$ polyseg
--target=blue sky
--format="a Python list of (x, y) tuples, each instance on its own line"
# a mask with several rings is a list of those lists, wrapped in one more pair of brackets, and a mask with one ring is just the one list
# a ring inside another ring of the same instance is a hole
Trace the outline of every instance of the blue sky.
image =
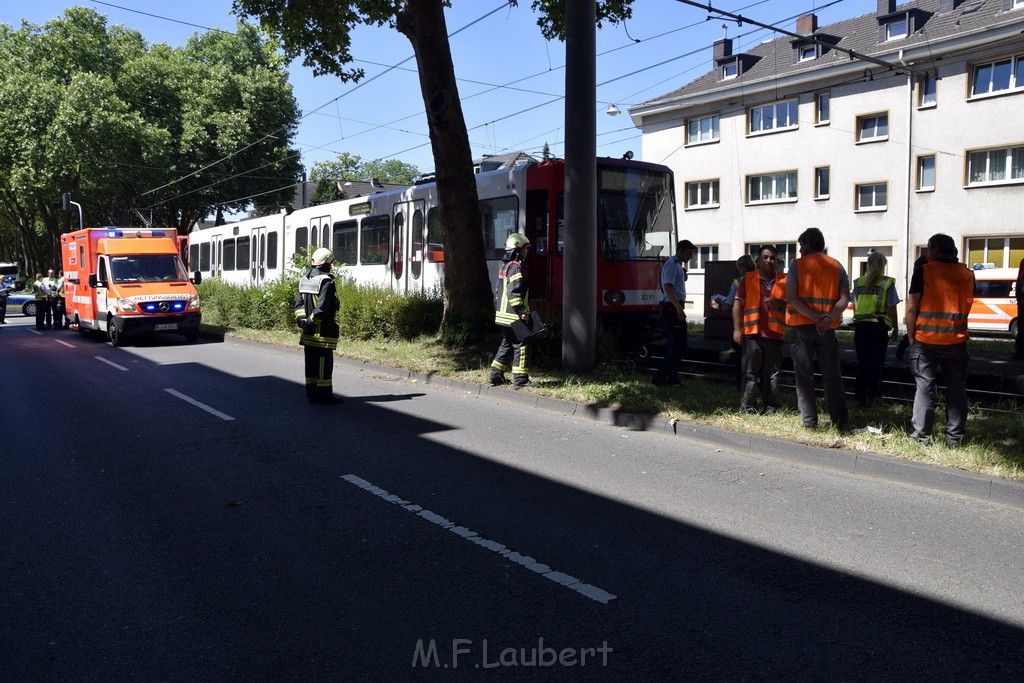
[[(521, 0), (518, 8), (508, 8), (502, 0), (455, 0), (446, 15), (452, 47), (459, 87), (474, 157), (520, 150), (537, 155), (546, 141), (555, 155), (564, 155), (564, 44), (543, 40), (528, 0)], [(386, 27), (359, 29), (354, 35), (352, 53), (368, 74), (363, 84), (346, 84), (330, 76), (316, 77), (297, 60), (290, 66), (291, 80), (303, 117), (294, 141), (308, 170), (314, 162), (334, 159), (344, 151), (367, 160), (395, 158), (416, 165), (422, 172), (434, 169), (413, 59), (411, 47), (405, 37)], [(736, 52), (776, 36), (771, 32), (709, 16), (708, 12), (671, 0), (635, 0), (632, 19), (618, 26), (605, 26), (597, 34), (597, 154), (617, 157), (631, 149), (641, 158), (640, 135), (627, 114), (627, 107), (663, 95), (691, 81), (710, 68), (712, 42), (726, 35), (736, 40)], [(1, 0), (0, 22), (17, 27), (22, 19), (38, 25), (56, 17), (72, 4), (93, 7), (111, 22), (136, 29), (150, 42), (183, 45), (190, 35), (213, 28), (232, 30), (235, 23), (230, 0), (118, 0), (105, 2), (46, 0)], [(876, 11), (875, 0), (713, 0), (711, 6), (794, 31), (796, 15), (815, 11), (821, 25)], [(623, 114), (612, 118), (604, 112), (615, 103)]]

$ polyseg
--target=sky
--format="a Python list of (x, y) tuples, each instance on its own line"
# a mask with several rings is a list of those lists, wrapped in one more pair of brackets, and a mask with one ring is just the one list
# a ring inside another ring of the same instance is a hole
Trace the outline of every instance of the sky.
[[(518, 7), (508, 7), (506, 0), (455, 0), (445, 14), (473, 157), (522, 151), (538, 156), (546, 142), (554, 156), (564, 156), (565, 44), (543, 39), (529, 0), (520, 0)], [(308, 171), (317, 162), (335, 160), (342, 152), (360, 156), (363, 161), (397, 159), (428, 173), (434, 167), (411, 46), (405, 37), (390, 28), (361, 27), (353, 34), (352, 55), (367, 74), (361, 83), (344, 83), (332, 76), (315, 77), (298, 59), (289, 66), (290, 78), (302, 116), (294, 142)], [(606, 25), (597, 31), (597, 155), (619, 157), (629, 150), (642, 160), (640, 134), (629, 118), (628, 107), (665, 95), (711, 69), (712, 43), (725, 36), (734, 39), (734, 53), (781, 35), (746, 23), (742, 25), (675, 0), (634, 0), (632, 18), (616, 26)], [(148, 42), (182, 46), (191, 35), (214, 29), (233, 30), (236, 20), (229, 0), (126, 0), (103, 1), (0, 0), (0, 22), (18, 27), (22, 20), (41, 25), (74, 5), (93, 7), (111, 23), (137, 29)], [(821, 25), (876, 11), (876, 0), (712, 0), (712, 7), (793, 32), (797, 15), (815, 11)], [(613, 103), (622, 113), (616, 117), (605, 113)]]

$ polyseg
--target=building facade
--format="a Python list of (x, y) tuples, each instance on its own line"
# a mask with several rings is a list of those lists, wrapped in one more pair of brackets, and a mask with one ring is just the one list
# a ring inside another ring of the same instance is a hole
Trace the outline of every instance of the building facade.
[(691, 266), (694, 293), (687, 304), (700, 313), (710, 292), (702, 291), (702, 263), (707, 260), (732, 260), (766, 243), (778, 245), (785, 266), (796, 256), (796, 238), (805, 227), (821, 228), (830, 254), (843, 262), (853, 279), (863, 273), (870, 251), (882, 251), (889, 259), (888, 274), (895, 277), (904, 297), (914, 261), (932, 233), (946, 232), (958, 242), (962, 262), (979, 267), (1016, 267), (1024, 255), (1024, 0), (922, 0), (898, 5), (891, 0), (878, 0), (875, 12), (819, 28), (814, 14), (801, 16), (794, 31), (736, 55), (729, 40), (716, 41), (710, 71), (679, 90), (629, 109), (642, 133), (643, 159), (669, 165), (675, 172), (680, 235), (699, 246)]

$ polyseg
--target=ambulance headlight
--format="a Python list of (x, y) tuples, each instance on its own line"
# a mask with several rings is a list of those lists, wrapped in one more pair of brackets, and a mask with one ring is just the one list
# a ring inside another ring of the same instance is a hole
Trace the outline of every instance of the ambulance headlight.
[(139, 311), (135, 303), (129, 299), (119, 298), (117, 301), (117, 305), (121, 312), (130, 312), (134, 313)]
[(191, 310), (199, 309), (200, 307), (199, 297), (196, 295), (194, 295), (189, 298), (187, 308)]

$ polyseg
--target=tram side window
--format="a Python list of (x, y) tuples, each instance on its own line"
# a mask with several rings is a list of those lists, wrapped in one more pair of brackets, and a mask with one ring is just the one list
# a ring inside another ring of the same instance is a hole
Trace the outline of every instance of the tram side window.
[(390, 221), (387, 215), (381, 216), (372, 216), (363, 219), (360, 231), (360, 264), (387, 264), (389, 254), (389, 233)]
[(211, 266), (210, 259), (211, 251), (209, 243), (204, 243), (199, 246), (199, 260), (198, 258), (199, 270), (205, 272), (210, 271)]
[(270, 269), (274, 269), (278, 267), (278, 261), (277, 257), (278, 253), (278, 231), (272, 231), (267, 234), (266, 268)]
[[(236, 248), (235, 239), (225, 239), (223, 242), (223, 260), (222, 262), (224, 271), (234, 271), (236, 268)], [(247, 268), (248, 264), (246, 263), (244, 267)]]
[(501, 198), (481, 200), (479, 204), (483, 231), (485, 255), (491, 259), (500, 259), (504, 253), (504, 245), (508, 235), (518, 230), (518, 199), (514, 196)]
[(333, 228), (333, 252), (340, 265), (356, 265), (358, 255), (358, 224), (356, 220), (334, 222)]
[(189, 263), (195, 266), (199, 265), (199, 244), (191, 244), (189, 247)]
[(297, 227), (295, 233), (295, 254), (303, 254), (308, 244), (308, 229), (305, 225), (301, 227)]
[(249, 261), (250, 257), (250, 237), (237, 237), (236, 254), (236, 270), (248, 270), (250, 265)]
[(426, 257), (429, 262), (444, 262), (444, 228), (441, 219), (441, 212), (439, 208), (435, 207), (428, 210), (427, 217), (427, 248)]

